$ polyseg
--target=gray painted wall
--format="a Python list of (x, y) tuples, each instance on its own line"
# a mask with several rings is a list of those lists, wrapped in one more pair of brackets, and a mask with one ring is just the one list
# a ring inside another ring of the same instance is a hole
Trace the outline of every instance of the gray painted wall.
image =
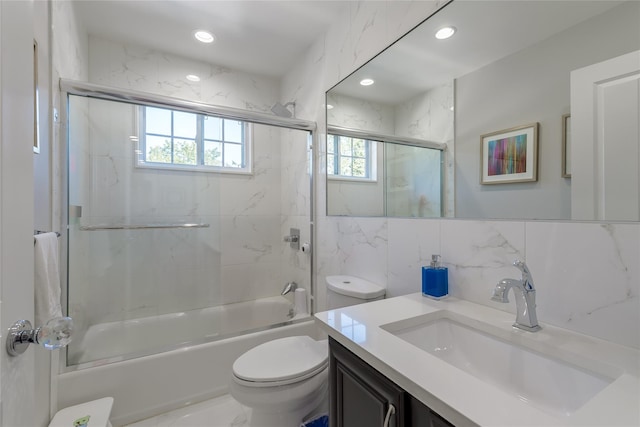
[[(571, 179), (561, 177), (562, 115), (570, 112), (569, 74), (572, 70), (640, 49), (640, 34), (638, 30), (638, 19), (640, 15), (640, 2), (628, 2), (542, 42), (457, 79), (456, 90), (456, 218), (552, 219), (571, 219)], [(538, 182), (488, 185), (480, 185), (480, 136), (484, 134), (539, 121)]]

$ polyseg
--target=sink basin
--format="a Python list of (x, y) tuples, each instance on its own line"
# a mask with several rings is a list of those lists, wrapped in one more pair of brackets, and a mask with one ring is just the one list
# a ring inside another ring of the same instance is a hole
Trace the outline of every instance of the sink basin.
[(432, 314), (385, 325), (382, 328), (405, 341), (489, 384), (493, 385), (546, 412), (556, 415), (569, 416), (615, 380), (586, 370), (554, 357), (503, 339), (490, 333), (492, 326), (445, 310), (441, 310)]

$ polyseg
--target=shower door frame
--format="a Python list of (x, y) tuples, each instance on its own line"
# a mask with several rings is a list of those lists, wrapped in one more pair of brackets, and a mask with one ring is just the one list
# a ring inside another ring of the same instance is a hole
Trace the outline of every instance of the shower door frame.
[[(316, 122), (293, 118), (287, 118), (260, 112), (209, 104), (161, 95), (112, 87), (67, 79), (60, 79), (60, 121), (61, 125), (60, 146), (61, 187), (62, 202), (60, 208), (60, 228), (63, 232), (61, 238), (61, 253), (68, 254), (69, 200), (69, 187), (68, 183), (69, 169), (68, 159), (69, 137), (69, 95), (140, 105), (164, 108), (198, 114), (217, 116), (223, 118), (307, 132), (307, 150), (314, 152), (314, 138), (317, 127)], [(315, 155), (308, 156), (309, 166), (309, 236), (311, 244), (309, 290), (311, 320), (317, 309), (315, 263), (314, 238), (315, 229), (314, 194), (314, 165)], [(68, 313), (68, 255), (60, 266), (61, 280), (64, 284), (61, 295), (64, 313)], [(86, 367), (79, 365), (67, 366), (67, 349), (65, 348), (64, 357), (60, 357), (59, 372), (72, 372)], [(304, 320), (292, 320), (279, 324), (266, 327), (261, 330), (310, 320)], [(177, 349), (182, 345), (176, 345)]]

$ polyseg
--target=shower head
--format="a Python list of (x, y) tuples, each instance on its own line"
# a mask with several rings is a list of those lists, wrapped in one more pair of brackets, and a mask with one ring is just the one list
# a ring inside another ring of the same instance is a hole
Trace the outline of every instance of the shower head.
[[(278, 116), (288, 118), (295, 117), (295, 102), (289, 102), (283, 105), (281, 103), (277, 102), (271, 107), (271, 111)], [(293, 112), (291, 111), (286, 107), (290, 106), (294, 107), (292, 108)]]

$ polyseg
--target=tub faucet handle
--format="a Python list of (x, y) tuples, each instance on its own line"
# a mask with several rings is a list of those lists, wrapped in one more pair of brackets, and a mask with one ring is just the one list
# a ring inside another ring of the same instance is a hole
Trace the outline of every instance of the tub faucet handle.
[(297, 283), (293, 281), (287, 283), (286, 284), (282, 291), (281, 295), (285, 295), (296, 290), (298, 287)]

